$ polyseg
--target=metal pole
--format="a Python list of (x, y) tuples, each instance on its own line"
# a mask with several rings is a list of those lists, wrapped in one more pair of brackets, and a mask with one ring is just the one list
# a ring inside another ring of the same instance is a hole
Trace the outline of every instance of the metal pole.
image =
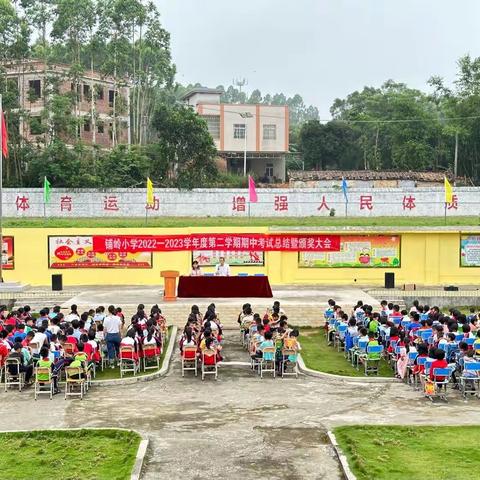
[(458, 131), (456, 131), (455, 136), (455, 147), (454, 166), (454, 178), (453, 183), (455, 187), (456, 184), (457, 175), (458, 163)]
[(244, 141), (244, 158), (243, 173), (245, 177), (247, 174), (247, 122), (246, 124), (247, 120), (245, 117)]
[[(3, 130), (3, 123), (0, 118), (0, 173), (0, 256), (0, 282), (3, 283), (3, 220)], [(3, 115), (2, 95), (0, 93), (0, 117)]]

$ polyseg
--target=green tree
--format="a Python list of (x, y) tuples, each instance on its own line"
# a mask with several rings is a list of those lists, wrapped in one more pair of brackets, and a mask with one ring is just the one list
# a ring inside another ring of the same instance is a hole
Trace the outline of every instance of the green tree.
[(157, 178), (158, 173), (165, 171), (165, 164), (169, 165), (167, 175), (171, 182), (180, 188), (191, 188), (205, 185), (216, 178), (218, 172), (215, 162), (216, 150), (205, 121), (198, 116), (189, 106), (172, 106), (158, 105), (153, 118), (153, 125), (157, 133), (157, 156), (158, 164), (154, 164), (152, 177)]

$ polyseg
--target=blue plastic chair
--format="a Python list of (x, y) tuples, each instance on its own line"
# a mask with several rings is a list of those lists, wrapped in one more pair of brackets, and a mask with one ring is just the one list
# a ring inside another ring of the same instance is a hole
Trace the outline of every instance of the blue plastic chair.
[(262, 277), (266, 275), (263, 273), (255, 273), (254, 276), (259, 277), (261, 276)]
[(455, 335), (455, 341), (458, 342), (462, 341), (464, 340), (464, 336), (463, 333), (460, 333)]
[(207, 277), (212, 277), (216, 275), (213, 273), (204, 273), (204, 276)]
[(468, 346), (473, 346), (474, 343), (476, 339), (474, 338), (468, 338), (464, 340), (466, 341), (464, 342), (466, 342)]
[(408, 329), (410, 325), (411, 322), (408, 320), (401, 320), (401, 325), (404, 329)]
[(430, 329), (428, 330), (423, 330), (419, 332), (420, 334), (421, 339), (425, 342), (428, 342), (428, 340), (432, 335), (432, 330)]
[(237, 276), (244, 277), (248, 276), (248, 273), (238, 273)]

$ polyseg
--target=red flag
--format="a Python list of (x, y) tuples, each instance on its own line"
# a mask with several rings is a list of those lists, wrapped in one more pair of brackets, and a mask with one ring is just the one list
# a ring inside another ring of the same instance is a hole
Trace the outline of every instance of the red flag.
[(6, 157), (8, 156), (8, 138), (5, 119), (3, 112), (1, 112), (1, 147), (3, 156)]
[(256, 186), (253, 178), (249, 175), (248, 179), (249, 193), (249, 201), (252, 203), (256, 203), (258, 200), (256, 190)]

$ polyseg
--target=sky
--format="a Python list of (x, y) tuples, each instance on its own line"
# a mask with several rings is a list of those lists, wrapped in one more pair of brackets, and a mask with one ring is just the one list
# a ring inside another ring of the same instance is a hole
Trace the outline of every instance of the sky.
[(211, 0), (154, 0), (161, 13), (163, 26), (170, 32), (173, 60), (177, 67), (177, 81), (183, 84), (198, 82), (209, 87), (232, 84), (233, 79), (247, 78), (246, 90), (260, 89), (262, 94), (283, 92), (288, 96), (299, 93), (306, 103), (316, 105), (323, 120), (330, 117), (329, 110), (335, 98), (344, 98), (349, 94), (366, 86), (380, 86), (388, 78), (428, 92), (427, 80), (433, 75), (441, 75), (449, 84), (454, 81), (458, 57), (469, 54), (473, 57), (480, 56), (480, 0)]

